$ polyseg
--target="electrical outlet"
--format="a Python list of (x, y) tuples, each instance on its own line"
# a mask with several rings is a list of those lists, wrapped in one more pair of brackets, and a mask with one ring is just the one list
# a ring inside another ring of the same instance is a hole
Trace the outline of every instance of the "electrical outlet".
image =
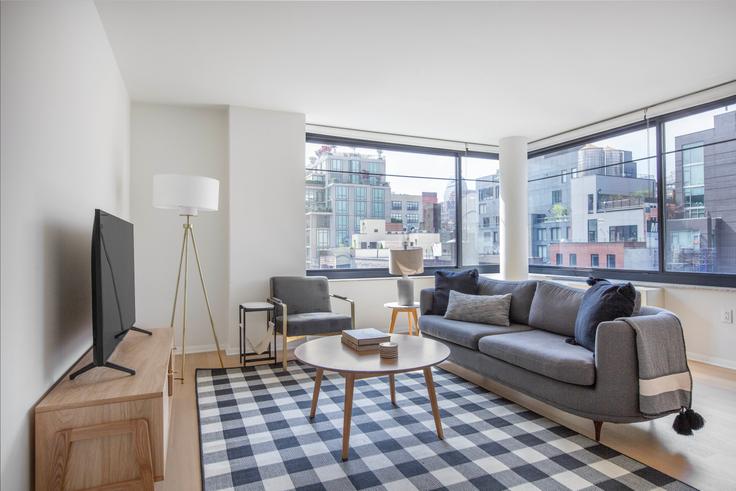
[(723, 309), (721, 312), (721, 322), (725, 324), (732, 324), (733, 322), (733, 310), (731, 309)]

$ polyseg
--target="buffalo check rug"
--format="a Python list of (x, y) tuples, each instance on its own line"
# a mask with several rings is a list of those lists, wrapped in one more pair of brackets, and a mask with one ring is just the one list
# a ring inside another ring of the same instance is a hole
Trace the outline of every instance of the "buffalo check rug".
[(308, 419), (316, 369), (294, 362), (287, 373), (277, 366), (197, 370), (196, 381), (203, 489), (208, 490), (328, 490), (383, 489), (391, 490), (602, 489), (606, 490), (693, 489), (677, 480), (437, 367), (433, 371), (445, 438), (438, 440), (422, 371), (396, 375), (396, 407), (391, 404), (387, 377), (363, 379), (355, 382), (349, 461), (341, 461), (344, 390), (344, 378), (336, 373), (324, 372), (315, 420)]

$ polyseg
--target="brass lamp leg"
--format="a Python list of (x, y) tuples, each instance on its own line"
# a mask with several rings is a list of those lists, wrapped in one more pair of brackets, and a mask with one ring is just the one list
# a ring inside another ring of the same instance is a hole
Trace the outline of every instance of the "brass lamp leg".
[(187, 222), (185, 226), (184, 253), (184, 271), (183, 314), (182, 345), (182, 351), (181, 355), (182, 359), (181, 368), (181, 375), (180, 379), (182, 384), (184, 383), (185, 373), (185, 363), (186, 351), (185, 347), (186, 341), (187, 304), (188, 288), (188, 233), (190, 225), (190, 217), (187, 215)]
[(213, 318), (204, 279), (195, 238), (193, 228), (189, 225), (189, 233), (191, 236), (192, 243), (202, 288), (208, 313), (212, 332), (215, 341), (217, 353), (221, 367), (224, 368), (224, 363), (221, 354), (219, 342), (216, 332)]
[(180, 255), (180, 261), (179, 265), (174, 298), (170, 323), (170, 327), (174, 327), (176, 308), (180, 283), (184, 254), (187, 241), (187, 229), (185, 226), (182, 238), (182, 243)]

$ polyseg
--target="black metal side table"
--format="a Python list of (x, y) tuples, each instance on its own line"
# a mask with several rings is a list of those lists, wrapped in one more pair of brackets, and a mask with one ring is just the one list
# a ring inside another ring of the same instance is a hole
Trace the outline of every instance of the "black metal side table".
[(240, 345), (240, 363), (244, 366), (249, 362), (260, 362), (265, 361), (275, 363), (277, 362), (276, 353), (276, 332), (274, 327), (273, 340), (269, 342), (267, 353), (246, 352), (247, 339), (246, 336), (246, 314), (253, 312), (266, 312), (266, 328), (268, 329), (273, 319), (274, 306), (266, 302), (246, 302), (239, 305), (239, 323)]

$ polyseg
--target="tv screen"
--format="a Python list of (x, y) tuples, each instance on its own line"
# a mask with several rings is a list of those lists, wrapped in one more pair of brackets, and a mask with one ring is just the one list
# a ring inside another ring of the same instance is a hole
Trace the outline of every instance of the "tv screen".
[(94, 363), (99, 366), (105, 363), (127, 332), (133, 325), (136, 318), (135, 309), (133, 224), (97, 208), (95, 212), (92, 241), (92, 291)]

